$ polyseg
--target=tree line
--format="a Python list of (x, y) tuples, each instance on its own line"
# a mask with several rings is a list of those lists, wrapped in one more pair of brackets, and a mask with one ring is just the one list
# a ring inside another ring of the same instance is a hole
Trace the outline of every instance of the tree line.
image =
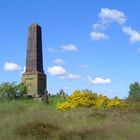
[[(1, 84), (0, 85), (0, 99), (19, 99), (25, 97), (25, 95), (26, 95), (28, 91), (28, 87), (23, 83), (18, 83), (18, 84), (14, 82), (5, 82)], [(140, 83), (136, 82), (132, 83), (131, 83), (129, 87), (129, 91), (127, 99), (133, 101), (140, 101)], [(56, 96), (62, 96), (62, 98), (65, 98), (63, 97), (67, 95), (66, 94), (62, 88), (59, 92), (57, 92)]]
[(0, 84), (0, 99), (18, 99), (24, 97), (25, 94), (26, 96), (27, 91), (27, 87), (24, 83), (20, 83), (16, 84), (15, 82), (9, 83), (11, 82), (3, 82), (5, 83)]

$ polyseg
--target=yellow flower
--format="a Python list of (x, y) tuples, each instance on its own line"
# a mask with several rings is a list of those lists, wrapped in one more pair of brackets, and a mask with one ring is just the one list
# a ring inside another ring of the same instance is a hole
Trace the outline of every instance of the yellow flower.
[(65, 102), (63, 103), (57, 103), (56, 108), (59, 110), (65, 110), (63, 111), (68, 110), (75, 108), (76, 108), (76, 104), (74, 104), (69, 102)]
[(117, 97), (116, 97), (113, 99), (109, 99), (105, 96), (101, 95), (97, 95), (97, 94), (90, 92), (92, 91), (86, 90), (81, 91), (79, 90), (75, 90), (72, 95), (68, 97), (68, 101), (63, 103), (57, 103), (56, 107), (57, 107), (58, 110), (67, 110), (72, 109), (78, 107), (92, 107), (98, 109), (110, 108), (117, 107), (125, 107), (129, 105), (124, 101), (120, 99)]

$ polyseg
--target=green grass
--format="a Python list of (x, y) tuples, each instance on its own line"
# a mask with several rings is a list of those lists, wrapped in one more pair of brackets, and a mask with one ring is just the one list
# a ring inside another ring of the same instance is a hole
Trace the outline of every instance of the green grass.
[(58, 111), (54, 108), (57, 101), (62, 101), (62, 99), (54, 97), (49, 100), (49, 105), (47, 105), (42, 102), (30, 100), (6, 101), (0, 101), (0, 140), (140, 140), (140, 107), (127, 108), (123, 109), (101, 110), (96, 111), (90, 108), (80, 108), (68, 111), (62, 112), (64, 111)]

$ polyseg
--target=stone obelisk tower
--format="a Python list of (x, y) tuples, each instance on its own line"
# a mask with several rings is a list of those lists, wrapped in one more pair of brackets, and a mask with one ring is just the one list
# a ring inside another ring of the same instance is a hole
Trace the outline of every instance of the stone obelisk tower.
[(43, 68), (43, 64), (42, 47), (42, 42), (41, 27), (37, 24), (33, 24), (29, 27), (28, 36), (27, 50), (26, 61), (26, 71), (23, 73), (22, 78), (22, 82), (23, 82), (27, 85), (28, 89), (28, 94), (26, 95), (34, 97), (39, 97), (44, 96), (44, 94), (46, 90), (46, 75), (44, 73)]

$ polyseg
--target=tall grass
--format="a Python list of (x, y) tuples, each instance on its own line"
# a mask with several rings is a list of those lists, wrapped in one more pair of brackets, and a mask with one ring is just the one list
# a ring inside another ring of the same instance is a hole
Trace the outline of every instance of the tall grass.
[(94, 110), (90, 108), (80, 108), (64, 112), (55, 110), (55, 104), (58, 100), (60, 101), (62, 99), (52, 98), (49, 105), (47, 105), (42, 102), (31, 100), (7, 101), (0, 101), (0, 140), (132, 140), (132, 139), (136, 140), (140, 140), (140, 108), (136, 107), (122, 109), (102, 110)]

